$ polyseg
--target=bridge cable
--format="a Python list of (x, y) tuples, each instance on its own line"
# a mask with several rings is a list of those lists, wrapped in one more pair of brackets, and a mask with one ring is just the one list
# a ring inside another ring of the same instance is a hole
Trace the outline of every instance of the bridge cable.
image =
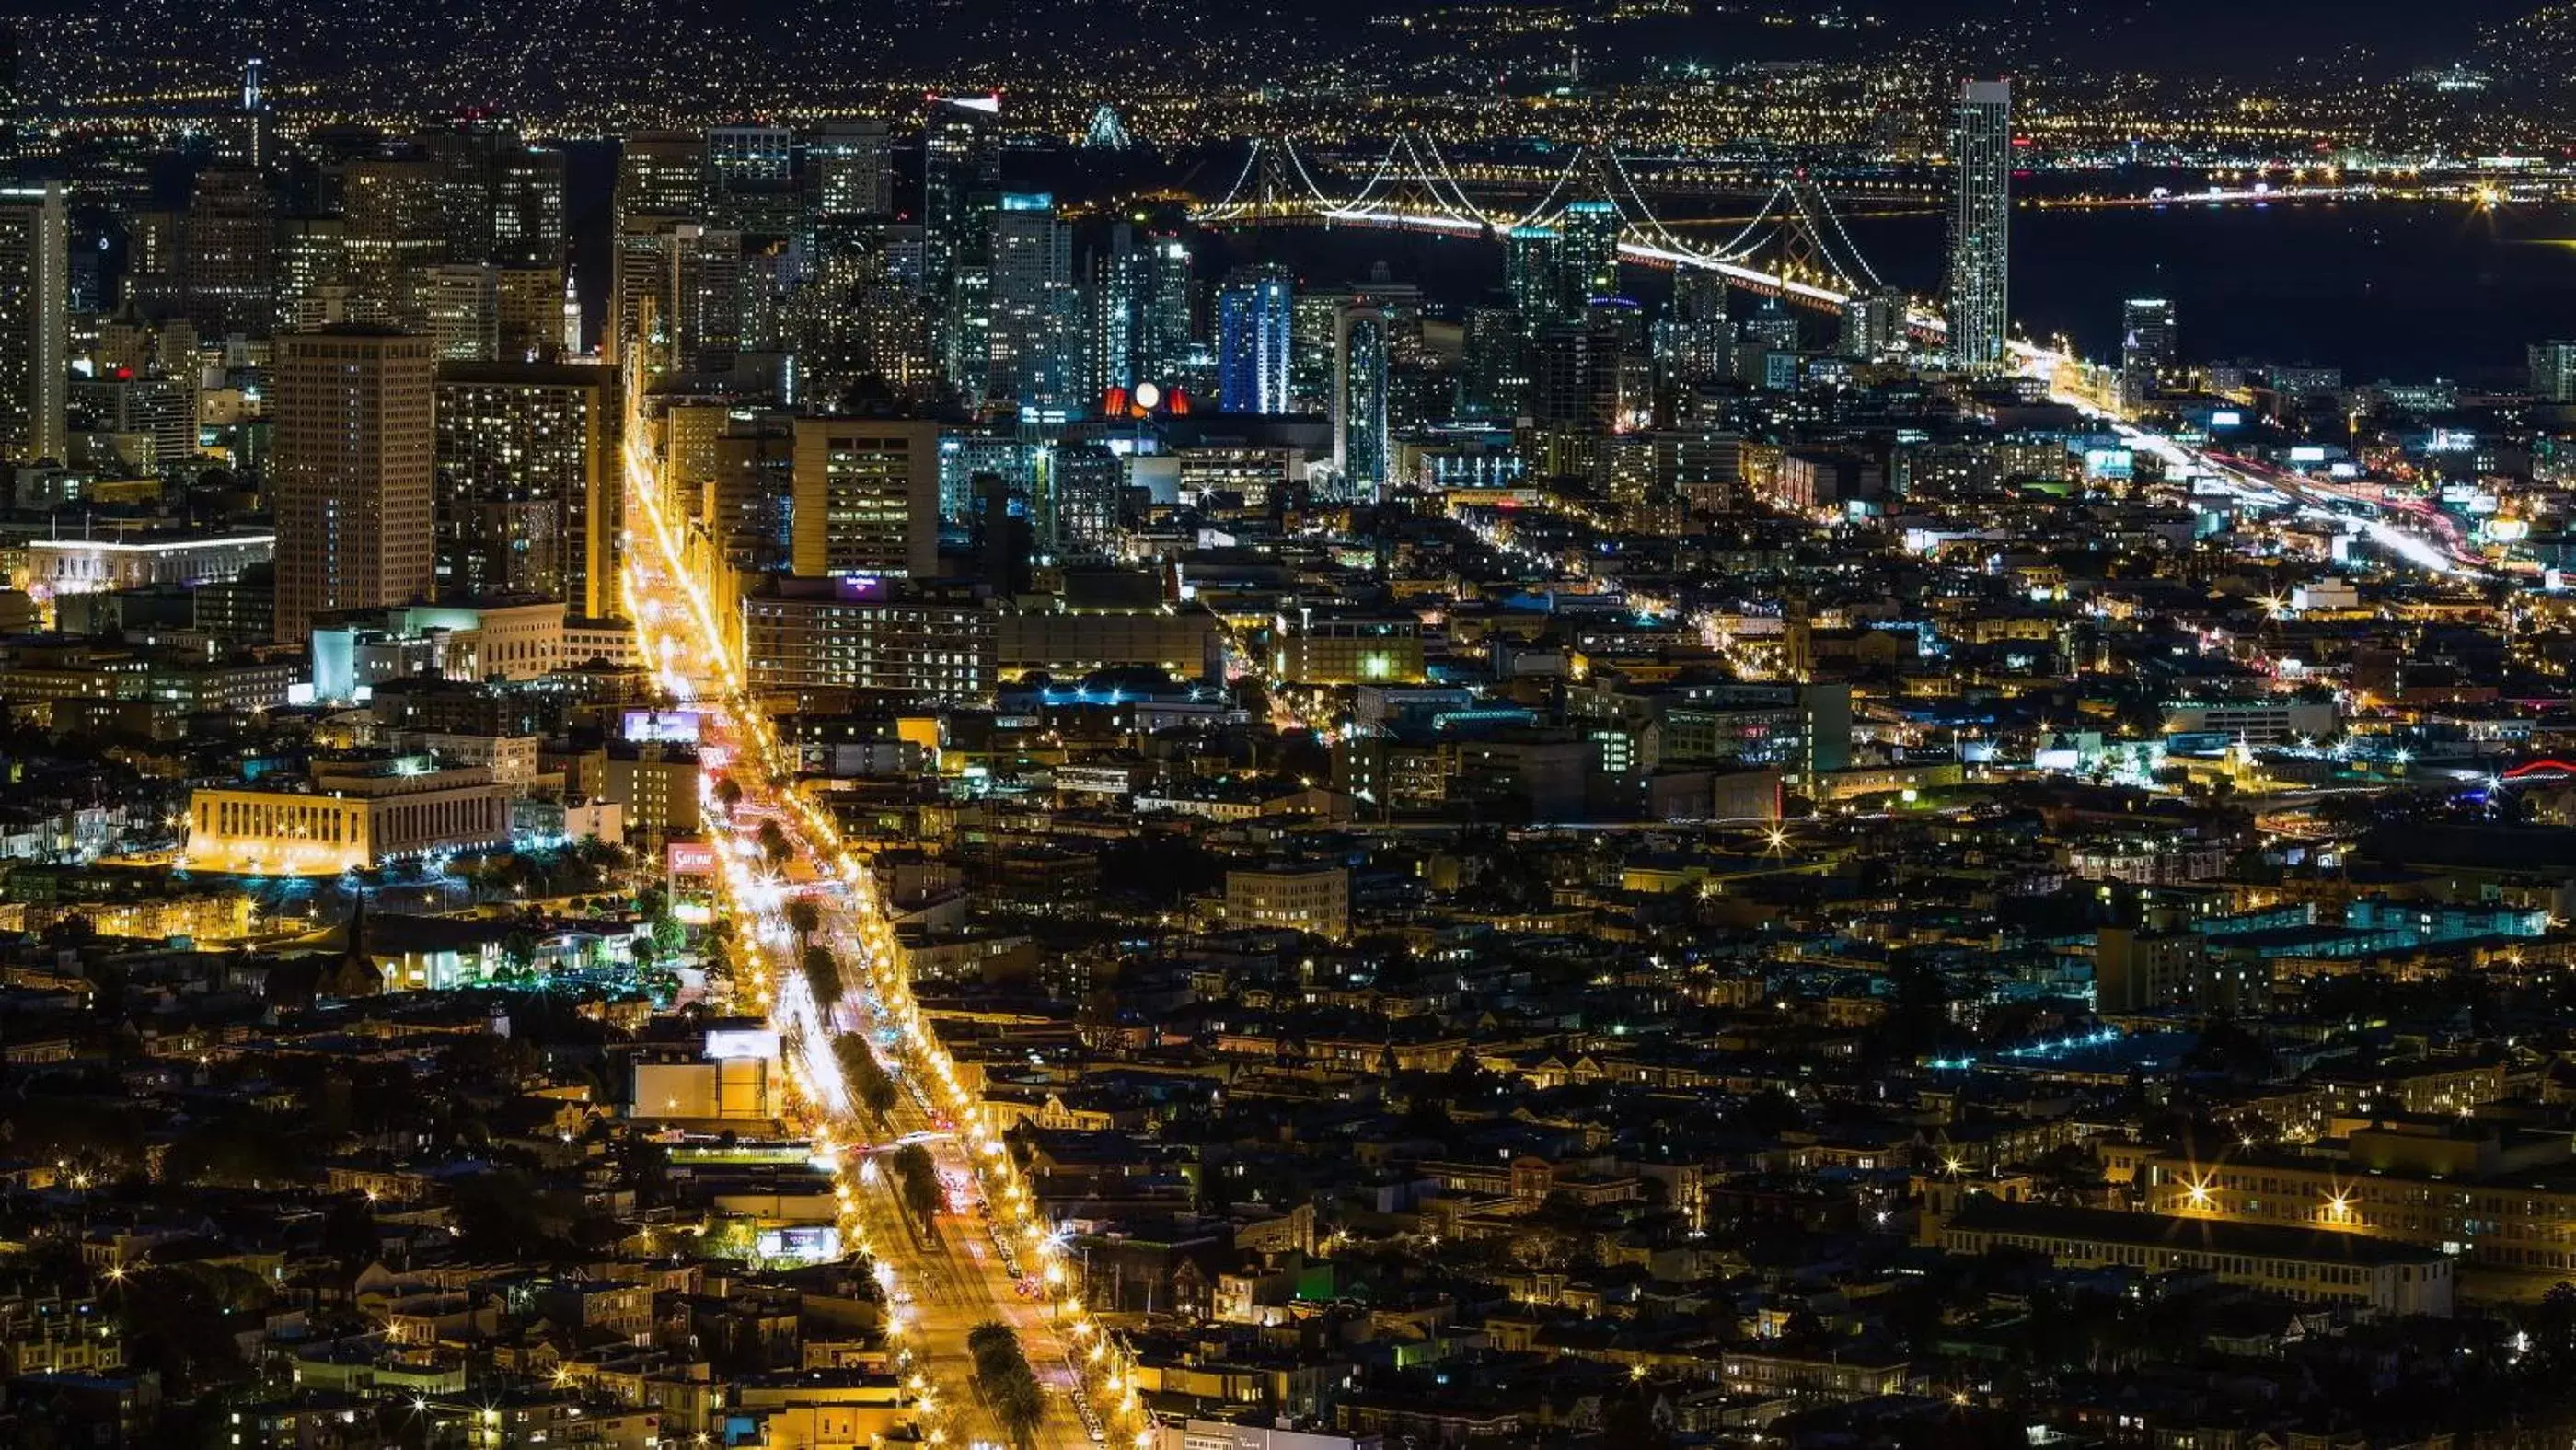
[(1675, 251), (1690, 255), (1697, 255), (1696, 250), (1670, 231), (1654, 211), (1614, 147), (1604, 146), (1604, 150), (1619, 181), (1623, 183), (1638, 209), (1651, 225), (1652, 231), (1663, 239), (1664, 243)]
[(1319, 206), (1329, 209), (1332, 203), (1329, 197), (1311, 176), (1301, 156), (1295, 149), (1292, 137), (1283, 137), (1281, 143), (1299, 179)]
[(1401, 142), (1400, 137), (1397, 142), (1390, 145), (1386, 153), (1381, 157), (1375, 170), (1360, 191), (1341, 206), (1340, 211), (1355, 212), (1361, 209), (1386, 179)]
[(1238, 198), (1245, 183), (1252, 175), (1257, 166), (1266, 138), (1254, 137), (1251, 142), (1244, 168), (1223, 199), (1202, 213), (1206, 218), (1232, 214), (1231, 210), (1239, 205)]
[[(1830, 199), (1819, 186), (1811, 185), (1808, 189), (1809, 196), (1801, 203), (1810, 211), (1809, 220), (1811, 228), (1817, 224), (1813, 212), (1822, 212), (1824, 218), (1832, 223), (1834, 234), (1840, 238), (1851, 259), (1874, 289), (1884, 290), (1887, 285), (1850, 237), (1842, 220), (1830, 205)], [(1828, 260), (1856, 292), (1860, 290), (1859, 282), (1846, 271), (1827, 248), (1826, 253)], [(1823, 241), (1820, 227), (1818, 240)]]
[(1426, 131), (1422, 133), (1424, 144), (1429, 147), (1431, 157), (1437, 162), (1439, 175), (1448, 181), (1451, 195), (1463, 210), (1462, 220), (1472, 220), (1490, 226), (1492, 221), (1468, 196), (1454, 170), (1438, 146), (1435, 136)]
[(1555, 178), (1554, 182), (1538, 203), (1511, 224), (1511, 230), (1539, 224), (1542, 218), (1554, 214), (1549, 210), (1582, 160), (1588, 147), (1579, 145)]

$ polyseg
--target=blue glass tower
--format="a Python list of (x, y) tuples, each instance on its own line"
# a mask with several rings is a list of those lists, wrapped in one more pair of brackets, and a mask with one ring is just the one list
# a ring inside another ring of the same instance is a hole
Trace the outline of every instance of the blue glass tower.
[(1265, 264), (1238, 270), (1228, 278), (1218, 295), (1218, 351), (1220, 408), (1229, 413), (1284, 414), (1290, 411), (1293, 301), (1292, 282), (1284, 268)]

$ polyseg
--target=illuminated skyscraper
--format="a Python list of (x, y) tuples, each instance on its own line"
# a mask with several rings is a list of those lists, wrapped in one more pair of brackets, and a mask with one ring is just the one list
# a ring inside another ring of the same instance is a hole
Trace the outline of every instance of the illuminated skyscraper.
[(1557, 265), (1559, 234), (1553, 227), (1525, 225), (1512, 228), (1505, 237), (1505, 289), (1526, 333), (1533, 334), (1551, 321), (1563, 320), (1567, 313)]
[(0, 188), (0, 463), (66, 458), (68, 264), (63, 189), (56, 182), (39, 187)]
[(949, 377), (970, 399), (985, 396), (989, 345), (992, 251), (995, 222), (1000, 203), (1001, 159), (997, 96), (932, 99), (925, 120), (922, 224), (924, 229), (923, 284), (939, 318), (939, 342)]
[(1677, 271), (1672, 304), (1653, 330), (1655, 359), (1663, 377), (1674, 386), (1690, 387), (1731, 377), (1735, 331), (1729, 315), (1726, 278), (1712, 271)]
[(2526, 349), (2531, 391), (2538, 401), (2555, 404), (2576, 403), (2576, 341), (2561, 340), (2529, 345)]
[(493, 159), (490, 178), (492, 259), (507, 264), (561, 266), (567, 244), (564, 153), (556, 149), (519, 145), (506, 147)]
[(1950, 355), (1954, 366), (1974, 370), (1998, 370), (2006, 360), (2009, 316), (2009, 246), (2013, 139), (2010, 83), (1973, 81), (1964, 84), (1957, 105), (1953, 145), (1954, 174), (1947, 303)]
[(283, 643), (303, 642), (317, 613), (427, 601), (434, 589), (433, 385), (436, 366), (428, 339), (380, 327), (347, 325), (278, 338), (270, 407), (274, 425), (271, 489), (276, 519), (276, 638)]
[(882, 576), (926, 578), (936, 573), (939, 514), (939, 445), (937, 424), (925, 421), (855, 418), (799, 418), (795, 424), (791, 533), (793, 572), (806, 577)]
[(1193, 348), (1192, 259), (1187, 245), (1176, 236), (1152, 236), (1144, 249), (1145, 267), (1137, 331), (1137, 371), (1140, 378), (1167, 384), (1178, 374)]
[(241, 167), (210, 167), (198, 174), (181, 228), (179, 267), (186, 312), (202, 334), (263, 331), (273, 318), (276, 244), (274, 213), (268, 188), (260, 174)]
[(1390, 469), (1388, 394), (1392, 332), (1386, 311), (1373, 305), (1343, 306), (1336, 319), (1334, 384), (1331, 395), (1335, 466), (1342, 478), (1346, 498), (1374, 501), (1387, 481)]
[(732, 368), (741, 339), (744, 308), (743, 239), (740, 233), (684, 223), (672, 228), (669, 331), (674, 345), (675, 364), (683, 370), (715, 373)]
[(464, 599), (527, 593), (565, 600), (569, 612), (589, 617), (614, 616), (618, 605), (615, 552), (620, 525), (615, 450), (614, 369), (581, 365), (504, 364), (448, 363), (437, 371), (435, 392), (436, 570), (441, 594)]
[(1140, 337), (1151, 265), (1150, 254), (1138, 247), (1134, 229), (1128, 222), (1114, 223), (1107, 247), (1091, 258), (1091, 271), (1087, 294), (1088, 330), (1092, 356), (1089, 381), (1094, 389), (1131, 387), (1140, 379), (1139, 360), (1143, 352)]
[(264, 62), (259, 56), (251, 56), (245, 64), (240, 107), (241, 140), (239, 144), (242, 161), (254, 171), (263, 170), (275, 161), (272, 125), (273, 119), (264, 89)]
[(1288, 272), (1272, 263), (1237, 269), (1220, 288), (1217, 301), (1220, 409), (1228, 413), (1284, 414), (1290, 411), (1293, 328), (1293, 288)]
[(1579, 309), (1596, 299), (1620, 296), (1619, 242), (1625, 225), (1614, 203), (1604, 199), (1569, 202), (1561, 218), (1557, 263), (1561, 273), (1560, 293), (1569, 308)]
[(806, 149), (806, 169), (811, 205), (817, 215), (831, 217), (891, 215), (894, 210), (892, 191), (891, 142), (887, 126), (880, 120), (829, 123), (809, 139)]
[(21, 52), (16, 33), (18, 22), (15, 18), (0, 18), (0, 168), (4, 168), (14, 161), (18, 134), (26, 101), (20, 74)]
[(694, 219), (704, 212), (704, 140), (694, 132), (662, 131), (630, 133), (622, 139), (615, 193), (615, 212), (618, 223), (639, 215)]
[(700, 219), (704, 209), (703, 139), (689, 132), (640, 132), (625, 136), (620, 156), (611, 238), (612, 280), (603, 350), (612, 362), (622, 362), (627, 346), (638, 338), (646, 317), (652, 317), (667, 331), (675, 308), (671, 288), (676, 227)]
[(1097, 557), (1109, 554), (1117, 542), (1120, 519), (1120, 498), (1125, 479), (1123, 459), (1102, 444), (1069, 444), (1054, 450), (1049, 466), (1049, 494), (1053, 502), (1054, 545), (1063, 553), (1077, 557)]
[(1011, 193), (1002, 196), (994, 232), (987, 386), (989, 398), (1028, 409), (1072, 406), (1080, 330), (1080, 295), (1072, 282), (1070, 233), (1055, 213), (1052, 195)]
[(765, 124), (743, 124), (712, 127), (706, 134), (705, 166), (707, 194), (713, 196), (737, 189), (782, 186), (791, 179), (791, 134), (785, 127)]
[(2122, 382), (2124, 401), (2133, 406), (2153, 395), (2178, 360), (2174, 304), (2168, 299), (2130, 299), (2123, 303)]

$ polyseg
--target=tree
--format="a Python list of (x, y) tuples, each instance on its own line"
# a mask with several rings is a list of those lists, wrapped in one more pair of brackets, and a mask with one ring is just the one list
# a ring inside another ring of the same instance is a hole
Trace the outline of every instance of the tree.
[(975, 1365), (973, 1381), (988, 1409), (1015, 1446), (1028, 1446), (1043, 1415), (1044, 1397), (1014, 1330), (999, 1321), (988, 1321), (969, 1331), (967, 1344)]
[(898, 1097), (897, 1086), (861, 1033), (849, 1033), (835, 1039), (832, 1048), (854, 1101), (869, 1112), (881, 1130)]
[(936, 1216), (945, 1203), (945, 1194), (940, 1182), (935, 1164), (926, 1148), (915, 1142), (899, 1147), (891, 1157), (902, 1204), (915, 1219), (924, 1234), (934, 1232)]
[(532, 973), (538, 955), (538, 944), (534, 933), (525, 927), (515, 927), (504, 936), (501, 945), (502, 957), (508, 973), (513, 976), (525, 976)]
[(790, 925), (803, 938), (809, 939), (821, 929), (822, 915), (819, 905), (810, 897), (798, 896), (786, 903), (785, 914)]
[(783, 866), (792, 854), (792, 847), (783, 829), (774, 821), (764, 821), (755, 835), (756, 843), (773, 866)]
[(719, 801), (729, 813), (742, 803), (745, 793), (740, 784), (729, 775), (719, 780), (715, 790)]
[(841, 999), (843, 991), (843, 978), (838, 963), (829, 950), (818, 946), (809, 946), (803, 954), (801, 966), (810, 990), (817, 1004), (827, 1010)]

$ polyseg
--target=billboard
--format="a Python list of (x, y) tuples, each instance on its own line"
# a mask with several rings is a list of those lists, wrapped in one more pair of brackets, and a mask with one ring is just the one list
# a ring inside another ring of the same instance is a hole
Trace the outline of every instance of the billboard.
[(621, 738), (631, 743), (697, 744), (701, 738), (702, 718), (696, 711), (680, 711), (627, 710), (622, 717)]
[(711, 876), (716, 872), (717, 862), (714, 847), (707, 842), (674, 841), (668, 845), (666, 853), (668, 873), (677, 876)]
[(781, 1035), (774, 1030), (721, 1028), (708, 1030), (705, 1036), (705, 1057), (711, 1061), (775, 1059), (781, 1056)]

